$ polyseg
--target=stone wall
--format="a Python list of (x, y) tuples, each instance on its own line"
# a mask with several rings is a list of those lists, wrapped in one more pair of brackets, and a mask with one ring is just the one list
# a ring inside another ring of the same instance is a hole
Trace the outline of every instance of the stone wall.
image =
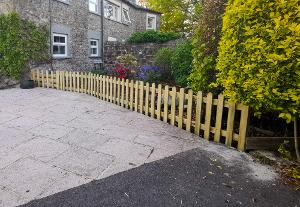
[[(46, 64), (39, 64), (34, 67), (38, 68), (60, 70), (83, 70), (87, 71), (95, 69), (95, 64), (99, 64), (101, 61), (101, 54), (97, 57), (90, 57), (89, 39), (99, 39), (99, 52), (103, 51), (101, 48), (102, 30), (101, 21), (102, 17), (101, 14), (96, 14), (89, 11), (89, 0), (72, 0), (67, 3), (57, 0), (0, 0), (0, 13), (12, 12), (13, 11), (19, 13), (23, 19), (35, 22), (40, 25), (44, 25), (51, 30), (51, 34), (55, 33), (67, 35), (68, 43), (68, 52), (67, 57), (59, 58), (51, 58)], [(121, 42), (125, 40), (133, 33), (137, 31), (142, 31), (146, 30), (146, 14), (152, 12), (137, 8), (126, 1), (122, 0), (121, 5), (125, 4), (129, 7), (131, 23), (126, 24), (122, 21), (115, 21), (105, 18), (104, 25), (104, 41), (106, 42), (110, 36), (118, 41)], [(159, 29), (160, 14), (157, 14), (157, 26)], [(51, 39), (49, 36), (49, 46)]]
[(169, 47), (174, 47), (179, 43), (183, 41), (184, 40), (175, 40), (166, 43), (160, 44), (152, 43), (134, 44), (114, 42), (108, 42), (105, 44), (105, 48), (104, 63), (106, 69), (111, 69), (115, 66), (116, 62), (116, 58), (121, 55), (130, 54), (134, 55), (138, 60), (139, 64), (139, 66), (146, 65), (152, 65), (154, 60), (154, 56), (156, 53), (160, 48)]

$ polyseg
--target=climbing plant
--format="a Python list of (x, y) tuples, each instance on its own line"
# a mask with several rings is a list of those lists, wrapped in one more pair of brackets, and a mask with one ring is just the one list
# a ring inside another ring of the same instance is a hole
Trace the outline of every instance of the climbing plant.
[(20, 79), (28, 70), (30, 63), (47, 60), (48, 56), (48, 34), (47, 29), (43, 26), (38, 26), (32, 22), (21, 19), (19, 15), (15, 13), (11, 13), (3, 15), (5, 14), (0, 15), (0, 75), (5, 75), (15, 79)]

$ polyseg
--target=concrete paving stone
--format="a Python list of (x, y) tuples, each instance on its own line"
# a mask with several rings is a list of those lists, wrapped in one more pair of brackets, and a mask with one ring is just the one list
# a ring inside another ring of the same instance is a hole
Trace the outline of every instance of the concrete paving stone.
[(5, 112), (9, 113), (16, 114), (21, 111), (26, 109), (26, 107), (25, 106), (17, 105), (13, 103), (1, 103), (0, 106), (0, 112)]
[(13, 148), (17, 147), (17, 146), (34, 138), (35, 136), (31, 133), (26, 131), (26, 132), (17, 129), (11, 128), (6, 128), (2, 126), (0, 126), (0, 147)]
[(26, 131), (31, 129), (42, 124), (42, 121), (35, 119), (27, 117), (20, 117), (16, 119), (14, 119), (12, 120), (4, 123), (3, 125), (6, 126), (16, 128), (21, 130), (25, 130)]
[(10, 190), (5, 187), (1, 186), (0, 187), (0, 207), (13, 207), (17, 206), (26, 202), (21, 196)]
[(107, 136), (92, 132), (80, 129), (76, 129), (69, 134), (61, 138), (60, 141), (66, 143), (89, 149), (92, 149), (97, 151), (97, 149), (101, 147), (104, 143), (108, 141), (109, 139)]
[(0, 124), (3, 123), (7, 122), (9, 121), (20, 117), (20, 115), (15, 115), (11, 113), (4, 112), (0, 112)]
[(64, 177), (60, 178), (59, 178), (48, 188), (43, 191), (38, 197), (39, 198), (41, 198), (49, 196), (63, 191), (77, 187), (88, 183), (92, 181), (92, 180), (93, 179), (87, 178), (70, 173), (67, 173)]
[(0, 150), (0, 169), (2, 169), (13, 163), (18, 160), (24, 157), (24, 154), (21, 153), (15, 150), (10, 149), (12, 148), (1, 147)]
[(26, 159), (21, 159), (9, 166), (1, 170), (0, 171), (0, 181), (1, 185), (8, 187), (14, 190), (17, 194), (21, 195), (25, 198), (33, 199), (47, 188), (49, 188), (55, 180), (64, 176), (66, 172), (58, 168), (53, 167), (42, 162), (28, 158), (24, 158)]
[(47, 162), (54, 158), (60, 154), (68, 150), (70, 147), (69, 145), (61, 143), (51, 139), (45, 138), (35, 138), (23, 144), (22, 144), (15, 148), (16, 151), (20, 153), (34, 157), (36, 159), (40, 160), (44, 162)]
[(77, 117), (79, 115), (71, 114), (61, 114), (53, 113), (48, 111), (46, 116), (42, 116), (38, 118), (40, 120), (44, 122), (50, 123), (58, 125), (63, 125), (69, 122)]
[(89, 117), (91, 118), (82, 117), (78, 117), (66, 123), (65, 126), (74, 128), (87, 130), (90, 131), (95, 131), (99, 130), (102, 126), (110, 123), (107, 119), (107, 121), (103, 119), (99, 118), (95, 118)]
[(79, 175), (84, 176), (91, 178), (97, 178), (102, 171), (103, 171), (113, 162), (114, 158), (113, 156), (105, 154), (87, 150), (82, 148), (75, 148), (73, 149), (68, 151), (60, 155), (51, 161), (52, 164), (61, 168)]
[(168, 150), (166, 149), (154, 148), (153, 152), (151, 154), (147, 159), (145, 163), (148, 163), (163, 159), (177, 154), (182, 152), (182, 150), (178, 148), (172, 149), (168, 149)]
[(137, 129), (132, 128), (125, 126), (119, 126), (116, 121), (116, 124), (114, 125), (105, 126), (101, 127), (101, 129), (97, 131), (99, 133), (112, 138), (116, 138), (128, 141), (133, 141), (138, 135), (142, 133), (142, 132)]
[(144, 163), (147, 158), (150, 154), (152, 149), (151, 147), (139, 144), (126, 141), (119, 139), (110, 139), (110, 140), (102, 145), (98, 150), (104, 153), (112, 155), (116, 157), (116, 159), (120, 160), (124, 160), (125, 162), (132, 163), (136, 165), (141, 164), (139, 163)]
[(135, 168), (141, 166), (141, 164), (136, 164), (128, 162), (124, 162), (124, 160), (122, 160), (116, 159), (111, 165), (98, 176), (97, 180), (105, 178), (116, 174), (122, 172)]
[(39, 108), (31, 106), (30, 108), (27, 108), (17, 113), (19, 115), (25, 117), (27, 117), (35, 119), (39, 119), (41, 117), (46, 117), (48, 113), (48, 111), (44, 108)]
[(31, 130), (32, 133), (36, 135), (47, 137), (53, 139), (58, 139), (66, 135), (72, 131), (74, 129), (70, 127), (67, 127), (46, 122), (39, 126), (32, 129)]
[(144, 134), (142, 135), (138, 135), (134, 141), (134, 142), (150, 146), (157, 148), (169, 150), (182, 150), (185, 140), (180, 139), (168, 136), (162, 135), (148, 134)]

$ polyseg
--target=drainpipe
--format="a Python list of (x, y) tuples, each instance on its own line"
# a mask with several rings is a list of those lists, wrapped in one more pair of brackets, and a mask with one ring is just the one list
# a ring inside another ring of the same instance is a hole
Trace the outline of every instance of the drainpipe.
[(50, 0), (48, 1), (49, 5), (48, 9), (49, 17), (49, 36), (50, 46), (49, 50), (50, 54), (50, 70), (53, 71), (53, 61), (52, 46), (53, 48), (52, 41), (52, 0)]
[(101, 15), (102, 13), (101, 18), (101, 42), (102, 46), (101, 51), (102, 49), (101, 53), (102, 65), (103, 70), (104, 68), (104, 0), (101, 0)]

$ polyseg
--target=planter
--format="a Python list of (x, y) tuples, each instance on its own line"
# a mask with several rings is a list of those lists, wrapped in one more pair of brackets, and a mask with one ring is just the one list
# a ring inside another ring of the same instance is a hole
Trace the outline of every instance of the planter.
[(25, 89), (31, 89), (35, 87), (34, 81), (32, 80), (22, 80), (20, 84), (20, 88)]

